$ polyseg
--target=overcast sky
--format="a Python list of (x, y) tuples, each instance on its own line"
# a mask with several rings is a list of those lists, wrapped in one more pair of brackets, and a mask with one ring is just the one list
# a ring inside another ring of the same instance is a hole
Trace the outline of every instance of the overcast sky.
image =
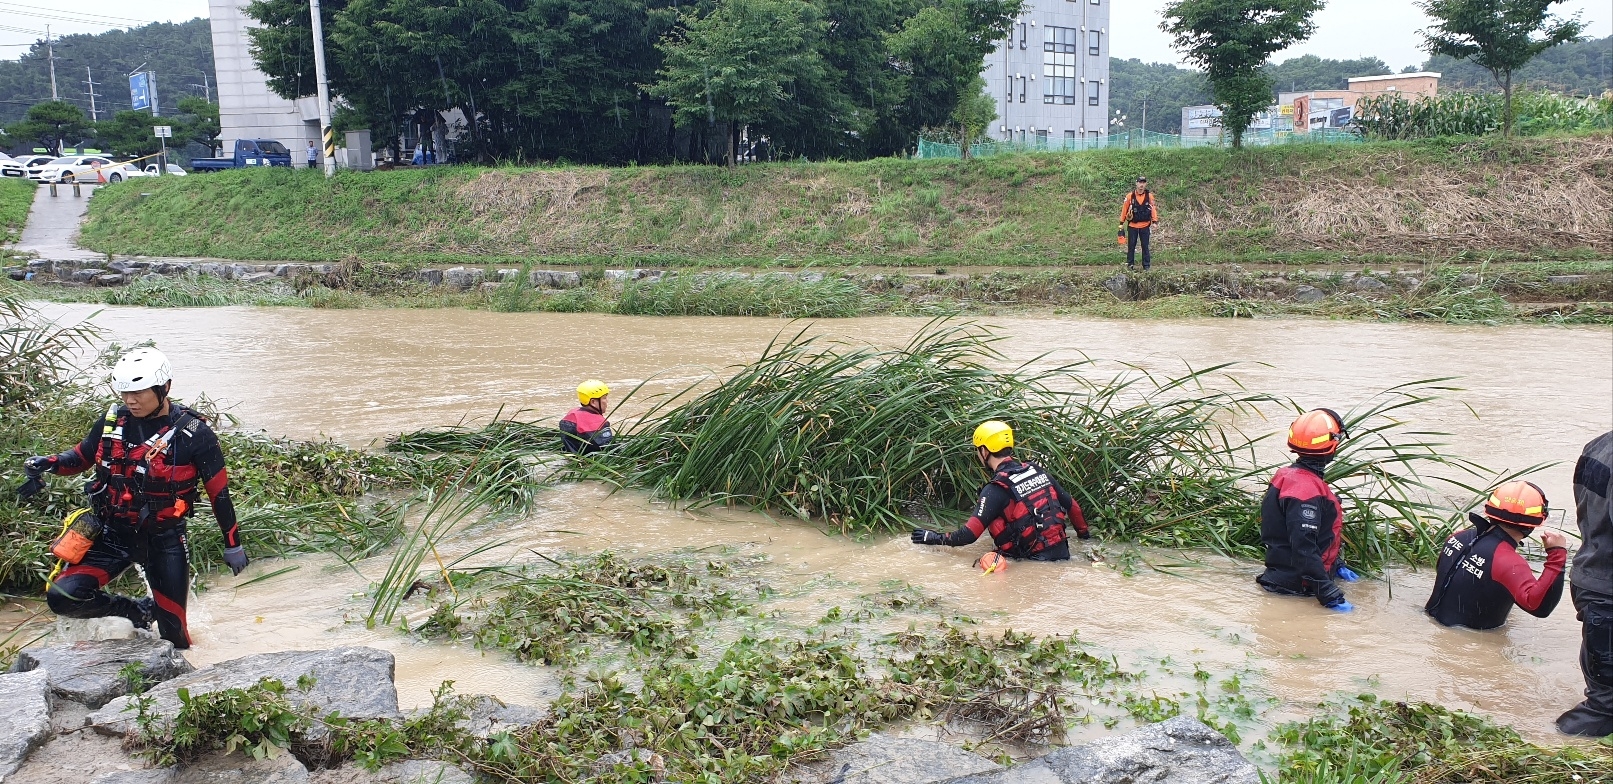
[[(1317, 18), (1317, 33), (1308, 41), (1273, 58), (1279, 60), (1304, 54), (1343, 59), (1375, 55), (1397, 71), (1407, 65), (1421, 64), (1427, 56), (1419, 50), (1417, 32), (1429, 22), (1411, 0), (1331, 0)], [(94, 32), (151, 21), (183, 21), (208, 14), (207, 0), (74, 0), (70, 4), (52, 0), (22, 0), (17, 3), (0, 1), (0, 58), (14, 59), (43, 34), (44, 26), (49, 24), (53, 35)], [(1112, 57), (1168, 62), (1180, 62), (1166, 35), (1159, 30), (1160, 11), (1167, 0), (1112, 0)], [(1613, 35), (1613, 4), (1606, 0), (1568, 0), (1558, 6), (1557, 14), (1567, 16), (1579, 10), (1592, 38)], [(73, 11), (54, 10), (69, 4)]]

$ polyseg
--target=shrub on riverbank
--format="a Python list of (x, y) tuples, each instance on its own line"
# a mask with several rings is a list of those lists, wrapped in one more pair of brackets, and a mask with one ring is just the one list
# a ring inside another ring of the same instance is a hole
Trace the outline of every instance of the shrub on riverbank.
[(1607, 160), (1613, 137), (1602, 133), (1575, 137), (1520, 139), (1439, 139), (1347, 145), (1289, 145), (1242, 149), (1146, 149), (997, 156), (971, 161), (881, 159), (854, 163), (762, 164), (731, 170), (694, 166), (603, 168), (449, 168), (341, 174), (330, 181), (270, 167), (175, 179), (98, 193), (81, 237), (90, 247), (108, 252), (266, 260), (503, 263), (678, 267), (896, 265), (936, 266), (1112, 263), (1119, 198), (1138, 174), (1148, 174), (1160, 195), (1163, 219), (1155, 238), (1160, 263), (1259, 260), (1323, 261), (1364, 254), (1415, 261), (1487, 252), (1510, 258), (1548, 258), (1613, 250), (1613, 228), (1602, 206), (1613, 199)]

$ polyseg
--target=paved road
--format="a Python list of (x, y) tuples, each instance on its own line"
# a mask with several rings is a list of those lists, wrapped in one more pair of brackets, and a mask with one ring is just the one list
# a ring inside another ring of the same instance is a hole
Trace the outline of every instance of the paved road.
[(86, 214), (90, 196), (95, 186), (81, 186), (82, 195), (74, 197), (72, 185), (61, 185), (56, 189), (59, 195), (52, 197), (48, 186), (42, 185), (37, 190), (35, 198), (16, 250), (33, 252), (41, 259), (55, 261), (105, 260), (105, 255), (78, 247), (76, 241), (80, 225)]

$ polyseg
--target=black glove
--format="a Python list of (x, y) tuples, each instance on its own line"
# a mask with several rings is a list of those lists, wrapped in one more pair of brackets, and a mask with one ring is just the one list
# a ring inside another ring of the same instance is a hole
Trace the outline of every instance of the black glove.
[(226, 548), (223, 553), (224, 559), (227, 565), (232, 571), (234, 575), (238, 575), (247, 567), (249, 560), (242, 546), (235, 546), (237, 547)]
[(944, 543), (945, 538), (943, 534), (929, 529), (914, 529), (911, 534), (911, 540), (914, 544), (929, 545), (939, 545)]
[(53, 470), (58, 458), (54, 456), (33, 456), (24, 460), (23, 464), (25, 473), (33, 479)]
[(1083, 540), (1087, 540), (1091, 538), (1091, 534), (1089, 530), (1082, 530), (1077, 532), (1077, 538)]

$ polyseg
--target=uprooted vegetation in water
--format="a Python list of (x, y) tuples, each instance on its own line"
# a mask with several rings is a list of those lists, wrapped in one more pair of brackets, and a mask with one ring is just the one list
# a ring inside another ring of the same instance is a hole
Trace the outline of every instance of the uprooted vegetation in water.
[(1351, 145), (1289, 145), (1242, 149), (1142, 149), (995, 156), (971, 161), (882, 159), (850, 163), (764, 163), (732, 170), (694, 166), (519, 168), (431, 168), (422, 171), (350, 172), (320, 181), (286, 169), (261, 168), (108, 189), (94, 200), (83, 239), (92, 249), (149, 255), (316, 261), (363, 259), (420, 263), (590, 257), (676, 257), (697, 265), (722, 256), (761, 266), (781, 259), (830, 265), (848, 257), (973, 258), (982, 265), (1111, 261), (1120, 197), (1139, 173), (1147, 173), (1158, 193), (1164, 219), (1155, 236), (1161, 262), (1282, 258), (1295, 254), (1380, 254), (1409, 259), (1498, 251), (1521, 259), (1613, 249), (1608, 212), (1613, 136), (1598, 134), (1530, 139), (1457, 138)]

